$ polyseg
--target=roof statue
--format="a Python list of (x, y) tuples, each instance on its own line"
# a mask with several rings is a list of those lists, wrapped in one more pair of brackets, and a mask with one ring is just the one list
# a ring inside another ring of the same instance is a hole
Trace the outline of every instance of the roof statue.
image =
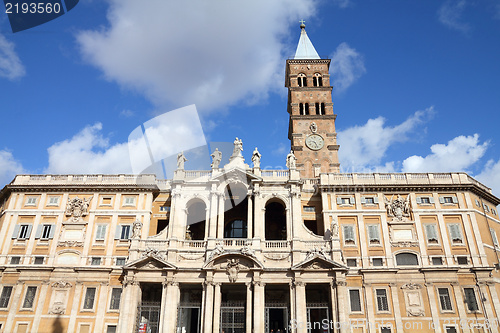
[(305, 21), (301, 20), (300, 23), (301, 23), (300, 28), (301, 26), (301, 33), (298, 44), (295, 54), (294, 59), (321, 59), (307, 35), (306, 31), (305, 30)]

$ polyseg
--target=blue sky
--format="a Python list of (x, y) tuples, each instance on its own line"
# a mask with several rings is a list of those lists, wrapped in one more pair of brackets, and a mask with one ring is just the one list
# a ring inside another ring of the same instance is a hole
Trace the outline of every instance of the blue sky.
[(126, 141), (133, 130), (157, 115), (187, 105), (196, 104), (207, 142), (232, 142), (236, 136), (243, 140), (245, 156), (248, 162), (255, 146), (262, 153), (262, 167), (283, 168), (290, 144), (287, 138), (288, 120), (284, 82), (285, 59), (293, 55), (300, 33), (298, 21), (304, 18), (308, 35), (321, 56), (332, 58), (333, 101), (339, 140), (341, 166), (344, 172), (428, 172), (466, 171), (500, 194), (500, 135), (498, 129), (500, 98), (500, 0), (424, 0), (420, 1), (346, 0), (284, 0), (243, 2), (219, 0), (186, 2), (158, 0), (143, 1), (135, 0), (81, 0), (79, 5), (63, 16), (39, 27), (13, 34), (5, 14), (0, 14), (0, 90), (2, 127), (0, 133), (0, 182), (5, 185), (18, 173), (131, 173)]

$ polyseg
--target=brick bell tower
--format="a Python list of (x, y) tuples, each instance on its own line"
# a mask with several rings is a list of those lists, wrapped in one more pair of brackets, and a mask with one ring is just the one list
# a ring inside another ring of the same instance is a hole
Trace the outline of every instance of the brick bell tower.
[(288, 89), (288, 101), (287, 110), (290, 115), (288, 136), (291, 141), (291, 148), (297, 159), (297, 167), (302, 177), (309, 178), (317, 177), (321, 173), (329, 172), (338, 173), (339, 169), (338, 152), (339, 146), (336, 139), (335, 122), (336, 116), (333, 111), (332, 94), (329, 71), (330, 59), (321, 59), (311, 42), (306, 33), (304, 21), (300, 21), (301, 34), (294, 58), (286, 60), (286, 78), (285, 85)]

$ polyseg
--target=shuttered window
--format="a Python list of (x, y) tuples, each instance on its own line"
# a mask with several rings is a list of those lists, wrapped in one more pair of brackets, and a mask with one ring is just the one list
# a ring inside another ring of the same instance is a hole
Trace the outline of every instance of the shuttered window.
[(349, 292), (350, 302), (350, 306), (351, 312), (360, 312), (361, 310), (361, 306), (360, 293), (359, 289), (350, 289)]
[(437, 228), (435, 224), (425, 224), (425, 230), (427, 241), (430, 244), (438, 244), (439, 242), (437, 232)]
[(380, 237), (379, 226), (376, 224), (372, 225), (367, 225), (368, 233), (369, 244), (380, 244)]
[(460, 224), (448, 224), (448, 227), (450, 235), (451, 240), (453, 244), (462, 244), (463, 242), (463, 238), (462, 236)]
[(343, 230), (344, 244), (348, 245), (352, 245), (356, 244), (355, 239), (355, 235), (354, 226), (352, 225), (344, 225), (343, 228)]

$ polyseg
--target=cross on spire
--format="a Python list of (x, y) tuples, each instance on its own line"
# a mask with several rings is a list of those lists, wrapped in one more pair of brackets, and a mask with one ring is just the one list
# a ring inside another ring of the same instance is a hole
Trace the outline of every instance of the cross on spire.
[(301, 23), (300, 27), (303, 28), (305, 28), (305, 21), (304, 20), (300, 20), (299, 23)]

